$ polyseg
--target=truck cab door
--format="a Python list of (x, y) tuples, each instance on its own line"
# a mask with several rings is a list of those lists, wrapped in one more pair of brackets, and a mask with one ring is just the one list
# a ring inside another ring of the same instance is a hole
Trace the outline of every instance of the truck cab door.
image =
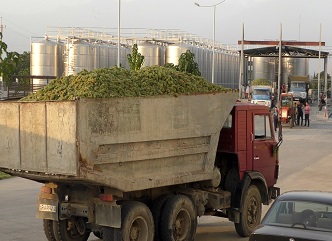
[(253, 170), (261, 173), (265, 178), (268, 186), (273, 186), (276, 182), (276, 170), (278, 170), (277, 164), (278, 162), (278, 155), (274, 154), (274, 149), (276, 145), (276, 141), (272, 132), (273, 131), (271, 118), (269, 113), (253, 113), (253, 122), (252, 144), (253, 152), (252, 159)]

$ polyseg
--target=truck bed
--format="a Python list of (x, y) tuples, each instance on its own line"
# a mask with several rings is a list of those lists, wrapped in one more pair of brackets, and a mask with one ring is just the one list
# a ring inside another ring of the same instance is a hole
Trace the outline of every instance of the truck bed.
[(150, 97), (99, 99), (79, 99), (71, 101), (13, 102), (0, 102), (0, 131), (1, 135), (0, 144), (0, 170), (15, 175), (38, 181), (82, 182), (87, 184), (107, 186), (123, 191), (132, 191), (211, 179), (218, 140), (220, 131), (238, 96), (236, 92), (190, 95)]

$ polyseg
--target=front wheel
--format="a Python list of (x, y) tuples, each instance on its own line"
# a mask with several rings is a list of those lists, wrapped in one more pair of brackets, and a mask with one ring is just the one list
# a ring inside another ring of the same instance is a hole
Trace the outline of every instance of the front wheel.
[(289, 118), (289, 122), (290, 128), (293, 128), (294, 126), (294, 119), (293, 114), (290, 120)]
[(262, 204), (261, 197), (260, 193), (258, 189), (255, 185), (250, 185), (246, 193), (244, 195), (243, 206), (241, 207), (240, 222), (241, 223), (235, 223), (235, 228), (238, 234), (239, 235), (243, 237), (248, 237), (260, 223), (262, 211)]

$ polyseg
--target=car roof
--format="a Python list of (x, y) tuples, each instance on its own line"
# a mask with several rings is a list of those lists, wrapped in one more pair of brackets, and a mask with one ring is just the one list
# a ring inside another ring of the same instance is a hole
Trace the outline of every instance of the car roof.
[(332, 206), (332, 192), (314, 191), (288, 191), (290, 192), (283, 193), (283, 194), (279, 196), (278, 201), (305, 201), (318, 203), (331, 204)]

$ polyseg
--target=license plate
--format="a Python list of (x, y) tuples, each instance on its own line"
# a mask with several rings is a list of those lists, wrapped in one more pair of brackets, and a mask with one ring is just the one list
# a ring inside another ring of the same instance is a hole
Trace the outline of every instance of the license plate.
[(46, 212), (56, 212), (56, 206), (52, 205), (44, 204), (40, 204), (39, 207), (39, 211)]

